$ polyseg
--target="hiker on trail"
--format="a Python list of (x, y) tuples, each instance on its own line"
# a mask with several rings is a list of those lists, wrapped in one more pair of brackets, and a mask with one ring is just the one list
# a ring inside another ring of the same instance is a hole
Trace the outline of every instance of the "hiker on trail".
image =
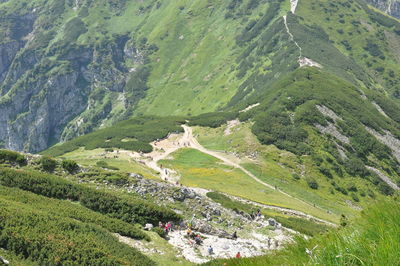
[(257, 211), (257, 217), (261, 217), (261, 210), (259, 208)]
[(173, 231), (172, 230), (172, 222), (168, 222), (166, 227), (166, 231), (169, 232)]
[(194, 239), (197, 245), (201, 245), (202, 244), (202, 240), (200, 235), (198, 234)]
[(241, 253), (239, 252), (236, 254), (236, 258), (241, 258)]
[(187, 235), (190, 239), (191, 234), (192, 236), (192, 231), (190, 227), (188, 227), (187, 234)]
[(238, 238), (237, 233), (236, 231), (235, 231), (232, 236), (233, 239), (236, 240)]
[(165, 232), (168, 233), (169, 227), (169, 223), (166, 223), (164, 229)]
[(213, 255), (214, 252), (212, 246), (209, 246), (208, 251), (208, 252), (210, 256)]

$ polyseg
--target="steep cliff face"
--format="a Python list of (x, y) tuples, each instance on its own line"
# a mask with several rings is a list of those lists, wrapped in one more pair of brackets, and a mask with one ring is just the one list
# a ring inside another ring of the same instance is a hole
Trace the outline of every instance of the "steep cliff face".
[[(126, 81), (130, 71), (118, 66), (118, 62), (122, 61), (125, 55), (123, 51), (124, 47), (118, 48), (117, 43), (113, 43), (100, 50), (95, 47), (74, 47), (65, 54), (60, 54), (57, 61), (49, 61), (46, 55), (34, 52), (28, 44), (13, 42), (4, 45), (2, 50), (4, 55), (1, 66), (3, 70), (2, 101), (0, 108), (3, 123), (6, 127), (0, 131), (0, 137), (7, 148), (35, 152), (47, 148), (51, 143), (60, 140), (63, 133), (64, 140), (75, 136), (89, 132), (103, 119), (109, 115), (113, 108), (110, 104), (111, 100), (104, 99), (116, 94), (123, 94)], [(123, 103), (120, 112), (124, 113), (129, 107)], [(79, 126), (75, 126), (73, 120), (78, 117)], [(106, 104), (100, 104), (103, 100)]]
[[(54, 1), (48, 5), (39, 1), (21, 4), (26, 8), (15, 9), (0, 5), (0, 13), (7, 14), (1, 19), (6, 22), (0, 28), (0, 34), (3, 38), (0, 44), (0, 141), (4, 147), (15, 150), (37, 152), (62, 139), (68, 139), (78, 135), (84, 134), (101, 125), (102, 120), (108, 117), (110, 121), (123, 119), (133, 103), (129, 104), (124, 99), (126, 81), (131, 74), (125, 63), (125, 59), (132, 61), (138, 66), (142, 65), (146, 56), (146, 51), (141, 51), (127, 35), (118, 35), (84, 44), (75, 43), (80, 35), (85, 32), (85, 26), (80, 19), (72, 19), (64, 25), (56, 15), (62, 15), (65, 10), (73, 8), (72, 3), (64, 3), (64, 1)], [(51, 24), (52, 18), (60, 23)], [(56, 30), (63, 33), (57, 37)], [(18, 5), (17, 1), (9, 1), (13, 4)], [(146, 42), (141, 45), (145, 50)], [(116, 107), (118, 113), (112, 113)]]
[(372, 5), (388, 14), (398, 18), (400, 18), (400, 1), (398, 0), (365, 0)]

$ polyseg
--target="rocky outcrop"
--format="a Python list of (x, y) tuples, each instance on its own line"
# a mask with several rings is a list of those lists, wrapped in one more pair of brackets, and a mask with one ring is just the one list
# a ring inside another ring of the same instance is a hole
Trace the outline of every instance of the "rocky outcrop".
[(375, 168), (368, 166), (366, 166), (368, 170), (375, 172), (379, 178), (392, 188), (396, 190), (398, 190), (400, 189), (389, 177), (384, 174), (379, 170)]
[(400, 161), (400, 140), (395, 137), (391, 132), (384, 130), (383, 129), (383, 134), (371, 128), (367, 127), (364, 128), (371, 134), (377, 138), (381, 143), (385, 144), (388, 148), (392, 150), (392, 155), (396, 158), (399, 163)]
[(327, 126), (323, 126), (319, 124), (315, 124), (315, 127), (323, 134), (328, 134), (333, 136), (338, 140), (344, 143), (349, 144), (350, 144), (350, 141), (348, 137), (344, 135), (336, 128), (335, 124), (328, 122), (328, 124)]
[(76, 84), (78, 79), (78, 73), (73, 72), (51, 77), (50, 79), (44, 78), (39, 80), (28, 89), (13, 89), (10, 93), (9, 100), (1, 103), (0, 108), (1, 117), (0, 122), (6, 127), (1, 127), (0, 133), (0, 137), (5, 143), (7, 148), (15, 150), (40, 151), (48, 147), (50, 138), (58, 138), (61, 134), (61, 129), (66, 123), (85, 109), (85, 97), (80, 89)]
[(22, 43), (18, 41), (12, 41), (6, 43), (0, 44), (0, 82), (4, 82), (3, 81), (11, 64), (17, 53), (21, 48), (22, 47)]
[(398, 0), (366, 0), (368, 3), (381, 10), (388, 14), (398, 18), (400, 18), (400, 1)]
[[(104, 102), (108, 94), (118, 93), (118, 99), (125, 100), (125, 84), (131, 72), (124, 65), (125, 60), (132, 60), (138, 65), (144, 62), (145, 54), (135, 47), (133, 42), (128, 42), (128, 38), (124, 36), (115, 37), (100, 44), (85, 46), (68, 43), (68, 47), (55, 45), (50, 53), (56, 60), (49, 60), (44, 51), (31, 44), (35, 42), (35, 34), (29, 41), (15, 40), (0, 44), (0, 140), (6, 148), (21, 151), (38, 152), (63, 139), (70, 139), (76, 136), (87, 133), (99, 126), (104, 119), (109, 117), (113, 107), (110, 101)], [(124, 101), (121, 106), (129, 108)], [(96, 91), (97, 95), (91, 96), (92, 91)], [(104, 91), (99, 95), (98, 90)], [(122, 113), (117, 114), (123, 117)]]

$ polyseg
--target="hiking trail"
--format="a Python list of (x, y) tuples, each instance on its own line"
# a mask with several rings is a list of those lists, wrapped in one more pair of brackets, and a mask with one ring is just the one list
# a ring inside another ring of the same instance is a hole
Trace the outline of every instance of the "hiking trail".
[[(306, 204), (314, 208), (318, 208), (327, 211), (319, 207), (315, 206), (303, 200), (289, 194), (270, 184), (263, 181), (239, 164), (226, 157), (225, 153), (210, 150), (202, 146), (193, 135), (192, 128), (186, 125), (182, 125), (184, 132), (180, 134), (171, 134), (165, 139), (156, 141), (150, 144), (154, 147), (154, 151), (144, 156), (137, 153), (132, 153), (131, 156), (136, 160), (138, 160), (150, 168), (159, 173), (161, 179), (169, 182), (175, 185), (180, 179), (179, 175), (176, 171), (158, 165), (159, 161), (166, 159), (174, 152), (182, 148), (190, 148), (195, 149), (205, 154), (207, 154), (220, 160), (227, 165), (238, 169), (263, 186), (276, 191), (286, 196)], [(263, 205), (264, 207), (271, 208), (284, 212), (294, 212), (298, 215), (328, 224), (333, 225), (332, 223), (298, 211), (276, 206), (267, 205)], [(257, 203), (251, 202), (253, 204)]]
[[(307, 66), (321, 68), (323, 67), (318, 63), (309, 58), (305, 57), (303, 57), (302, 52), (302, 47), (298, 44), (294, 38), (293, 34), (290, 31), (287, 21), (287, 15), (284, 15), (283, 18), (286, 31), (289, 36), (290, 41), (292, 41), (298, 49), (299, 51), (298, 64), (299, 62), (300, 67), (304, 67)], [(294, 15), (298, 4), (298, 0), (290, 0), (291, 8), (291, 13)]]

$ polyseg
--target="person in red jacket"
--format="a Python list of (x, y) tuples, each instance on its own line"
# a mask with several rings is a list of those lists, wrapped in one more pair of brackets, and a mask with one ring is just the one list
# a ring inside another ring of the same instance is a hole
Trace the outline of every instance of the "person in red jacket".
[(239, 251), (236, 255), (236, 258), (241, 258), (241, 255)]

